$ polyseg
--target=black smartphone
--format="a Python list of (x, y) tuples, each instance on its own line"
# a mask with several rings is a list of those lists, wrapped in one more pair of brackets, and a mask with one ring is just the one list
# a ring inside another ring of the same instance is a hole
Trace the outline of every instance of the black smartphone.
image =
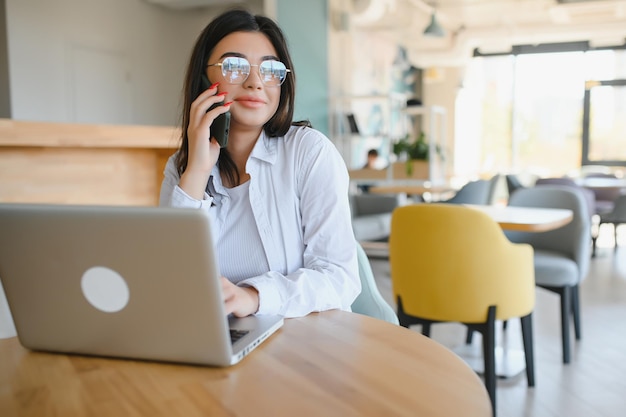
[[(220, 114), (213, 122), (211, 126), (211, 133), (212, 137), (215, 137), (217, 141), (222, 148), (227, 146), (228, 140), (229, 131), (230, 123), (230, 112), (225, 112), (227, 113)], [(208, 89), (211, 85), (206, 75), (202, 75), (202, 85), (203, 89)], [(222, 105), (222, 103), (216, 103), (210, 107), (208, 111)]]

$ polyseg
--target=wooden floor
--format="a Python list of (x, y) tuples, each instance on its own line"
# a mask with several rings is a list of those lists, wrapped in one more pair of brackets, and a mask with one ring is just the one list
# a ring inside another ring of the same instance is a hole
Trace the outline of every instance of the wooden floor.
[[(581, 286), (582, 341), (572, 341), (572, 362), (567, 365), (563, 365), (561, 353), (559, 299), (557, 295), (538, 288), (534, 318), (535, 366), (536, 387), (528, 388), (524, 372), (510, 379), (499, 379), (497, 385), (497, 416), (503, 417), (626, 417), (626, 225), (618, 229), (620, 245), (615, 249), (613, 242), (613, 230), (611, 225), (603, 225), (600, 235), (597, 256), (592, 259), (589, 274)], [(466, 329), (460, 324), (449, 323), (434, 325), (431, 338), (453, 349), (463, 345)], [(370, 257), (378, 285), (385, 299), (393, 306), (388, 260), (380, 257)], [(521, 333), (518, 320), (511, 321), (505, 334), (498, 334), (498, 342), (514, 349), (521, 348)], [(480, 335), (476, 334), (472, 348), (480, 349)]]

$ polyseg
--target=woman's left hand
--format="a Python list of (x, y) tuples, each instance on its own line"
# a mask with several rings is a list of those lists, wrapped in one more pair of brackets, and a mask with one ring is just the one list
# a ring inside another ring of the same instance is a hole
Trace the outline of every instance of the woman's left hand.
[(258, 291), (252, 287), (240, 287), (234, 284), (224, 277), (222, 277), (222, 292), (224, 297), (225, 309), (227, 315), (231, 313), (237, 317), (244, 317), (257, 313), (259, 306), (259, 298)]

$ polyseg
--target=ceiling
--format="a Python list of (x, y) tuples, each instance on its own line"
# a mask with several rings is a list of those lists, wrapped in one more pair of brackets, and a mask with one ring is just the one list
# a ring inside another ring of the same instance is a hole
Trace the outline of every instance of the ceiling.
[[(328, 0), (331, 20), (339, 30), (359, 30), (376, 33), (391, 38), (406, 49), (408, 58), (415, 65), (421, 67), (464, 65), (476, 49), (483, 53), (507, 52), (514, 45), (584, 41), (589, 41), (591, 46), (609, 46), (624, 45), (626, 38), (626, 0)], [(143, 0), (150, 3), (173, 9), (179, 9), (244, 3), (248, 0)], [(429, 23), (433, 12), (445, 31), (444, 37), (429, 37), (422, 34)], [(270, 3), (275, 0), (263, 0)]]
[[(437, 0), (431, 3), (420, 0), (330, 0), (331, 13), (349, 14), (349, 30), (377, 31), (384, 36), (390, 36), (406, 48), (410, 60), (419, 67), (462, 65), (472, 54), (476, 47), (483, 53), (506, 52), (514, 45), (581, 41), (589, 41), (591, 46), (607, 46), (624, 45), (626, 37), (626, 0)], [(433, 10), (446, 33), (444, 37), (434, 38), (423, 35), (424, 28), (429, 24)]]

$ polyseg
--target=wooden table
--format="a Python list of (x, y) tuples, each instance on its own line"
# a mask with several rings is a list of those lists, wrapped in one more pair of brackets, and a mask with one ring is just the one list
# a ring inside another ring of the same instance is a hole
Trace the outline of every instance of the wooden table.
[[(533, 232), (543, 232), (556, 229), (565, 225), (571, 221), (573, 217), (573, 211), (564, 209), (538, 208), (531, 208), (512, 206), (465, 205), (484, 212), (494, 219), (500, 226), (503, 230)], [(384, 257), (388, 256), (388, 242), (360, 242), (368, 255), (380, 257)]]
[(584, 178), (579, 178), (574, 181), (579, 185), (591, 189), (601, 189), (605, 188), (612, 189), (619, 189), (621, 190), (626, 189), (626, 179), (622, 178), (598, 177), (588, 177)]
[(539, 208), (533, 208), (513, 206), (479, 205), (465, 205), (481, 211), (487, 214), (497, 222), (503, 230), (534, 232), (543, 232), (559, 228), (570, 222), (573, 218), (573, 211), (565, 209)]
[(0, 340), (0, 415), (13, 417), (42, 415), (77, 416), (255, 416), (430, 416), (491, 416), (491, 404), (483, 383), (470, 367), (445, 347), (413, 331), (362, 315), (337, 310), (286, 320), (284, 327), (240, 363), (230, 368), (214, 368), (33, 352), (23, 349), (16, 338)]
[(377, 185), (375, 186), (371, 186), (368, 190), (369, 193), (386, 194), (403, 193), (409, 195), (421, 195), (428, 192), (438, 194), (456, 190), (448, 185)]
[(386, 184), (388, 185), (382, 184), (370, 186), (368, 189), (368, 193), (379, 194), (403, 194), (408, 197), (413, 196), (417, 196), (421, 197), (421, 200), (428, 202), (436, 202), (445, 198), (448, 194), (456, 191), (457, 190), (449, 185), (441, 184), (434, 185), (427, 183), (421, 184)]
[[(571, 221), (573, 217), (573, 211), (565, 209), (539, 208), (533, 208), (513, 206), (479, 205), (464, 205), (479, 210), (487, 214), (497, 222), (503, 230), (531, 232), (543, 232), (556, 229), (565, 225)], [(388, 256), (388, 242), (380, 242), (360, 242), (367, 253), (376, 256)]]

